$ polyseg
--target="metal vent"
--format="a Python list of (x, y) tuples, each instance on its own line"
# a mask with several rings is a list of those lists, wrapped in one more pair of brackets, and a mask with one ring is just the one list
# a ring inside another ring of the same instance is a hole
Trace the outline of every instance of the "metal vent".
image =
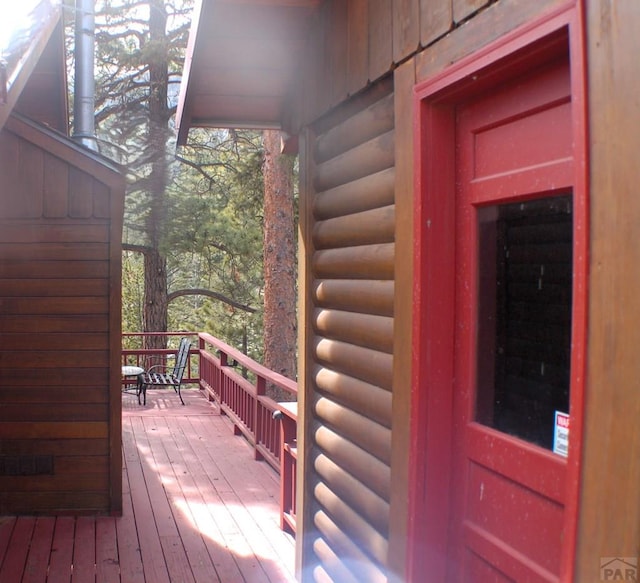
[(18, 476), (41, 475), (52, 475), (54, 471), (53, 455), (15, 455), (13, 456), (0, 456), (0, 476)]

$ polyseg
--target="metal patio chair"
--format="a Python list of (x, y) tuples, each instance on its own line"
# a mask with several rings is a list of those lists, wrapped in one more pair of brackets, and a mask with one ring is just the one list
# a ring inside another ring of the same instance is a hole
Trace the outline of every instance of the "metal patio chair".
[(140, 398), (142, 395), (142, 404), (146, 406), (146, 392), (148, 387), (173, 387), (183, 405), (185, 404), (181, 394), (181, 390), (182, 380), (187, 366), (191, 341), (185, 337), (181, 339), (178, 351), (176, 355), (174, 366), (172, 367), (163, 364), (153, 366), (139, 376), (138, 403), (140, 404)]

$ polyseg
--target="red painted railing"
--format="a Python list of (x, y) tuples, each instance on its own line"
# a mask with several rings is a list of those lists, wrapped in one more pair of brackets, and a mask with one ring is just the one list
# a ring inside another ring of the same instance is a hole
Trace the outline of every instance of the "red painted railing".
[(295, 535), (296, 529), (296, 511), (295, 507), (296, 495), (296, 480), (297, 446), (296, 436), (297, 430), (297, 402), (279, 403), (279, 414), (274, 415), (280, 419), (282, 437), (280, 441), (281, 452), (280, 457), (281, 472), (280, 487), (280, 524), (282, 529), (290, 532)]
[[(280, 472), (281, 425), (273, 414), (280, 410), (278, 403), (266, 395), (267, 383), (277, 386), (295, 397), (297, 393), (297, 386), (295, 382), (260, 365), (236, 349), (208, 334), (200, 333), (199, 337), (200, 359), (200, 385), (210, 397), (220, 404), (221, 410), (233, 421), (237, 432), (242, 432), (255, 449), (255, 459), (264, 459)], [(253, 380), (249, 380), (236, 371), (236, 367), (245, 369)]]
[[(295, 401), (278, 403), (266, 395), (267, 384), (278, 387), (291, 395), (294, 400), (297, 395), (297, 386), (295, 382), (262, 366), (241, 352), (209, 334), (175, 333), (154, 333), (168, 337), (168, 346), (175, 344), (176, 348), (158, 349), (141, 349), (143, 333), (123, 333), (122, 364), (147, 368), (149, 364), (166, 363), (169, 356), (175, 354), (180, 338), (186, 335), (194, 340), (186, 373), (183, 382), (189, 384), (197, 384), (209, 399), (218, 403), (220, 410), (232, 421), (235, 434), (243, 434), (254, 449), (254, 459), (268, 461), (281, 476), (281, 527), (295, 534), (295, 499), (297, 405)], [(136, 378), (123, 379), (124, 386), (135, 384)], [(236, 368), (244, 370), (243, 376)]]

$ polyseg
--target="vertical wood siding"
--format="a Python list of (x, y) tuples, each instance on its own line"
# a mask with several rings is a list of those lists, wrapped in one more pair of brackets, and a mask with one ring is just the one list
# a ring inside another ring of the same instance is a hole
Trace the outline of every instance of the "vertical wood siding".
[(298, 90), (306, 97), (298, 102), (302, 109), (291, 118), (305, 125), (312, 122), (335, 106), (386, 75), (401, 63), (438, 40), (497, 0), (367, 0), (326, 0), (321, 7), (310, 37), (308, 57), (302, 60), (304, 68), (295, 78), (305, 80)]
[(112, 247), (120, 248), (120, 216), (111, 217), (121, 193), (112, 191), (111, 186), (89, 168), (81, 168), (59, 153), (48, 152), (47, 145), (28, 140), (21, 130), (37, 135), (33, 127), (13, 122), (0, 136), (0, 347), (0, 513), (24, 513), (107, 512), (119, 509), (119, 501), (112, 499), (121, 477), (113, 475), (113, 456), (119, 457), (119, 442), (120, 424), (114, 413), (113, 377), (114, 347), (120, 344), (120, 313), (113, 313), (120, 303), (113, 300), (112, 293), (119, 294), (119, 260)]
[(304, 558), (305, 567), (335, 580), (384, 581), (388, 554), (391, 446), (391, 426), (395, 228), (394, 185), (394, 119), (393, 96), (389, 82), (347, 112), (338, 112), (318, 127), (313, 148), (313, 205), (309, 208), (312, 245), (309, 317), (313, 335), (308, 341), (312, 366), (307, 375), (312, 381), (305, 397), (309, 427), (308, 470), (305, 493), (311, 501), (312, 533), (306, 536), (312, 554)]

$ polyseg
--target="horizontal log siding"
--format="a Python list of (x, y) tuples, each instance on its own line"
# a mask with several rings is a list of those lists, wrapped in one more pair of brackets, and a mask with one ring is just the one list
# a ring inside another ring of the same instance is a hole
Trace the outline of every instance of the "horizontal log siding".
[(319, 366), (313, 370), (313, 379), (317, 389), (337, 402), (341, 403), (373, 420), (377, 423), (386, 427), (390, 427), (390, 415), (392, 395), (389, 391), (342, 373)]
[(363, 549), (368, 555), (372, 556), (380, 563), (385, 562), (388, 544), (386, 539), (366, 521), (349, 505), (335, 493), (323, 482), (318, 482), (314, 490), (315, 500), (332, 516), (339, 516), (342, 523), (346, 525), (350, 536), (355, 543)]
[(319, 564), (313, 570), (320, 570), (326, 572), (328, 578), (318, 580), (323, 581), (361, 583), (365, 581), (369, 583), (387, 583), (386, 573), (362, 550), (362, 545), (345, 533), (341, 525), (336, 522), (334, 518), (317, 503), (313, 509), (314, 526), (319, 535), (313, 542), (313, 550)]
[(346, 216), (325, 220), (317, 224), (313, 234), (317, 249), (355, 245), (364, 245), (379, 242), (393, 242), (395, 221), (394, 206), (390, 205), (385, 207), (357, 213)]
[(387, 559), (389, 524), (393, 326), (395, 232), (393, 94), (388, 91), (364, 102), (363, 107), (340, 114), (318, 132), (314, 150), (315, 173), (313, 177), (314, 197), (311, 220), (313, 245), (310, 320), (314, 332), (308, 343), (316, 366), (310, 370), (311, 393), (307, 393), (307, 412), (310, 416), (309, 466), (306, 490), (317, 510), (315, 527), (305, 535), (312, 538), (306, 546), (314, 555), (305, 559), (315, 565), (316, 575), (335, 581), (383, 581)]
[(393, 319), (388, 317), (366, 314), (360, 314), (337, 310), (315, 310), (314, 315), (315, 330), (325, 337), (346, 342), (379, 351), (391, 353), (393, 342)]
[(350, 375), (385, 389), (391, 390), (391, 375), (392, 355), (375, 350), (367, 349), (344, 342), (318, 337), (315, 345), (316, 361), (330, 368)]
[[(383, 280), (392, 278), (394, 271), (394, 244), (378, 244), (363, 246), (320, 250), (316, 254), (313, 267), (316, 276), (322, 278), (353, 278)], [(354, 238), (354, 243), (358, 238), (357, 234)]]
[(388, 116), (393, 107), (393, 94), (389, 94), (368, 107), (347, 118), (344, 122), (330, 129), (318, 137), (315, 150), (315, 158), (317, 163), (321, 163), (349, 150), (357, 149), (362, 145), (388, 132), (390, 128)]
[(315, 451), (313, 457), (314, 468), (322, 480), (347, 503), (381, 533), (386, 534), (388, 530), (389, 512), (389, 504), (383, 499), (366, 487), (358, 480), (335, 463), (324, 454)]
[(314, 202), (314, 215), (318, 220), (329, 219), (333, 217), (340, 217), (393, 204), (394, 198), (395, 169), (391, 167), (376, 173), (368, 175), (353, 181), (322, 192), (322, 196), (316, 198)]
[(364, 313), (388, 316), (393, 316), (394, 281), (338, 280), (316, 280), (313, 291), (314, 303), (321, 307), (331, 307), (358, 313)]
[(391, 430), (378, 424), (374, 424), (364, 415), (357, 413), (345, 406), (336, 403), (325, 397), (318, 397), (315, 402), (314, 412), (318, 419), (328, 427), (334, 427), (339, 429), (343, 435), (353, 443), (365, 449), (386, 464), (390, 464), (390, 454)]
[(317, 165), (315, 186), (317, 192), (321, 192), (388, 168), (392, 166), (394, 157), (393, 144), (393, 130), (382, 135), (377, 136), (368, 141), (358, 145), (354, 148), (336, 156), (323, 163)]
[[(120, 475), (112, 476), (114, 431), (119, 434), (119, 424), (112, 426), (113, 405), (111, 393), (114, 335), (121, 335), (114, 327), (112, 291), (119, 294), (119, 264), (114, 267), (113, 244), (119, 248), (120, 240), (113, 241), (112, 208), (112, 190), (89, 170), (79, 168), (64, 155), (55, 155), (32, 127), (15, 123), (0, 134), (0, 355), (0, 483), (0, 513), (104, 513), (119, 509), (120, 500), (113, 500), (112, 481), (120, 481)], [(46, 457), (50, 466), (42, 476), (32, 472), (29, 465)], [(63, 154), (65, 147), (49, 139)], [(80, 155), (77, 163), (84, 164)]]

